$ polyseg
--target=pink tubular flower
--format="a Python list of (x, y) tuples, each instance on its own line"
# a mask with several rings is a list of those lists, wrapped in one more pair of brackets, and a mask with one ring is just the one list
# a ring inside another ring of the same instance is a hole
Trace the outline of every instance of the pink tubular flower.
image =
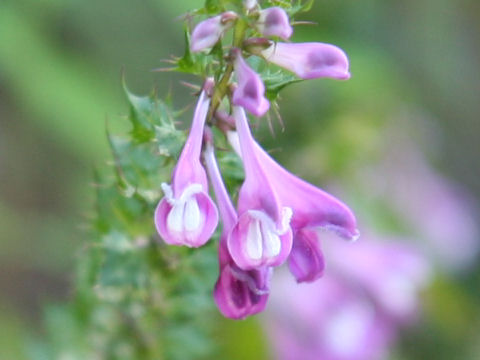
[(359, 235), (355, 217), (351, 210), (344, 204), (333, 196), (290, 173), (282, 167), (273, 159), (255, 142), (254, 144), (255, 152), (265, 171), (269, 176), (269, 180), (277, 193), (281, 203), (285, 206), (292, 208), (293, 212), (291, 223), (292, 228), (296, 231), (307, 228), (330, 231), (347, 240), (356, 240)]
[(294, 73), (301, 78), (306, 79), (322, 78), (324, 77), (342, 80), (347, 80), (350, 76), (348, 59), (345, 53), (339, 48), (333, 45), (322, 43), (285, 43), (279, 42), (273, 44), (268, 48), (264, 50), (260, 53), (265, 59)]
[(204, 153), (205, 162), (216, 197), (223, 226), (219, 249), (219, 257), (220, 273), (214, 291), (214, 299), (221, 313), (226, 317), (234, 319), (241, 319), (264, 310), (268, 297), (269, 289), (269, 285), (272, 269), (267, 267), (263, 267), (247, 271), (240, 269), (234, 262), (227, 249), (226, 240), (228, 234), (235, 225), (237, 221), (237, 216), (223, 182), (216, 161), (212, 144), (208, 144)]
[(289, 38), (292, 34), (293, 30), (289, 22), (288, 16), (283, 8), (277, 7), (271, 7), (260, 11), (260, 15), (257, 23), (257, 27), (260, 33), (264, 36), (277, 36), (285, 40)]
[(189, 136), (186, 142), (172, 176), (172, 187), (164, 182), (162, 186), (165, 196), (160, 202), (155, 212), (155, 225), (160, 235), (166, 243), (173, 245), (185, 245), (191, 247), (198, 247), (204, 245), (212, 235), (218, 223), (218, 213), (215, 205), (208, 194), (208, 183), (205, 171), (200, 162), (200, 155), (201, 151), (204, 125), (210, 101), (204, 90), (201, 94), (196, 107)]
[(229, 11), (205, 20), (197, 24), (192, 33), (190, 48), (192, 52), (198, 52), (205, 49), (213, 47), (220, 39), (226, 30), (228, 30), (232, 25), (237, 16), (234, 12)]
[(234, 67), (238, 83), (238, 87), (234, 91), (232, 101), (234, 105), (242, 106), (251, 113), (256, 116), (263, 116), (268, 110), (270, 105), (267, 99), (264, 97), (265, 89), (264, 85), (259, 75), (251, 69), (242, 57), (240, 49), (234, 49), (232, 53), (234, 57)]
[[(275, 192), (281, 205), (292, 209), (293, 213), (290, 225), (293, 231), (293, 246), (289, 260), (289, 267), (298, 282), (313, 281), (322, 275), (324, 264), (319, 242), (319, 235), (323, 231), (330, 231), (347, 240), (355, 240), (359, 235), (354, 214), (347, 206), (333, 196), (295, 176), (287, 171), (277, 163), (252, 139), (252, 150), (255, 154), (256, 159), (261, 166), (267, 179), (266, 180)], [(233, 148), (239, 153), (238, 139), (235, 132), (230, 132), (228, 136)]]
[(272, 185), (269, 175), (258, 157), (258, 152), (255, 147), (255, 142), (250, 132), (247, 119), (242, 107), (234, 107), (234, 116), (239, 136), (239, 143), (241, 150), (245, 173), (245, 180), (239, 192), (238, 208), (239, 218), (237, 223), (230, 233), (227, 242), (229, 252), (237, 265), (241, 268), (247, 270), (266, 265), (271, 266), (277, 266), (284, 262), (289, 255), (292, 245), (292, 231), (289, 224), (292, 213), (291, 209), (282, 205)]

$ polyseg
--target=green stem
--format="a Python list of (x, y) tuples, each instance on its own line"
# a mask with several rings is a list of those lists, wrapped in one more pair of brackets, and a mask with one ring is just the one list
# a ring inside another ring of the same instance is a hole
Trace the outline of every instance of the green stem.
[[(210, 124), (213, 116), (218, 107), (228, 91), (228, 87), (230, 79), (234, 69), (232, 61), (229, 61), (227, 66), (223, 75), (215, 87), (210, 106), (207, 118), (207, 120)], [(240, 47), (242, 45), (247, 27), (247, 23), (243, 19), (239, 18), (236, 23), (234, 30), (232, 46), (233, 48)]]

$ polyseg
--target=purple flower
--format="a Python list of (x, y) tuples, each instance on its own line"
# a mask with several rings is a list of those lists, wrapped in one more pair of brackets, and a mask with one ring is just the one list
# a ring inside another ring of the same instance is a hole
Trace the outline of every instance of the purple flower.
[[(405, 224), (412, 234), (412, 238), (423, 243), (424, 247), (429, 250), (431, 256), (447, 271), (464, 271), (474, 264), (480, 251), (480, 229), (478, 221), (478, 210), (473, 202), (474, 197), (463, 188), (446, 178), (428, 163), (418, 144), (413, 141), (410, 135), (412, 130), (408, 124), (395, 122), (382, 131), (389, 140), (385, 142), (380, 150), (382, 157), (376, 167), (363, 168), (359, 183), (379, 200), (386, 201)], [(422, 128), (422, 118), (415, 118), (415, 124)], [(383, 175), (379, 182), (379, 173)]]
[(268, 110), (270, 105), (267, 99), (264, 97), (265, 89), (264, 85), (259, 75), (251, 69), (242, 57), (240, 49), (234, 49), (232, 53), (234, 57), (234, 67), (238, 83), (238, 87), (234, 91), (232, 101), (234, 105), (242, 106), (251, 113), (256, 116), (263, 116)]
[(198, 52), (205, 49), (213, 47), (220, 39), (223, 35), (225, 31), (229, 29), (237, 18), (237, 15), (233, 12), (229, 11), (205, 20), (197, 24), (192, 33), (190, 48), (192, 52)]
[(288, 16), (283, 8), (277, 7), (271, 7), (261, 11), (257, 24), (256, 24), (259, 31), (263, 36), (277, 36), (285, 40), (289, 38), (292, 34), (293, 30), (289, 22)]
[(304, 229), (297, 231), (294, 235), (293, 246), (288, 260), (288, 264), (290, 271), (294, 276), (298, 282), (312, 282), (323, 275), (325, 266), (324, 257), (320, 247), (320, 243), (317, 232), (311, 229)]
[(254, 140), (251, 134), (243, 107), (234, 107), (234, 116), (239, 136), (239, 143), (241, 150), (245, 173), (245, 180), (239, 192), (238, 208), (239, 218), (237, 223), (231, 231), (227, 240), (228, 249), (236, 264), (241, 268), (247, 270), (257, 268), (264, 265), (273, 266), (279, 265), (285, 261), (289, 254), (292, 246), (292, 231), (289, 224), (292, 213), (291, 209), (282, 205), (272, 185), (270, 177), (258, 156)]
[(221, 313), (226, 317), (234, 319), (241, 319), (258, 313), (264, 310), (269, 296), (269, 284), (272, 272), (272, 268), (265, 266), (250, 270), (242, 270), (236, 265), (229, 254), (224, 240), (220, 245), (219, 251), (220, 271), (219, 277), (215, 285), (214, 294), (214, 300)]
[(348, 59), (345, 53), (339, 48), (333, 45), (322, 43), (285, 43), (279, 42), (273, 44), (268, 48), (264, 50), (260, 53), (265, 59), (294, 73), (304, 79), (309, 79), (327, 77), (342, 80), (347, 80), (350, 76)]
[(216, 161), (212, 144), (208, 144), (204, 153), (205, 162), (216, 197), (223, 226), (219, 248), (219, 261), (220, 273), (214, 291), (214, 299), (221, 313), (226, 317), (234, 319), (241, 319), (264, 310), (268, 298), (270, 277), (271, 278), (272, 269), (267, 267), (262, 267), (255, 269), (246, 271), (239, 268), (234, 262), (228, 251), (226, 241), (228, 234), (237, 222), (237, 215), (221, 177)]
[(155, 225), (160, 235), (166, 243), (173, 245), (185, 245), (191, 247), (198, 247), (204, 245), (212, 235), (218, 223), (218, 213), (215, 205), (208, 194), (208, 183), (205, 171), (200, 162), (200, 155), (201, 151), (204, 125), (210, 101), (203, 90), (197, 103), (189, 136), (186, 142), (172, 176), (172, 186), (164, 183), (161, 185), (165, 195), (160, 202), (155, 212)]
[[(323, 269), (323, 256), (318, 242), (319, 235), (326, 231), (331, 231), (348, 240), (355, 240), (359, 235), (354, 214), (347, 206), (333, 196), (295, 176), (287, 171), (277, 163), (252, 138), (251, 145), (257, 161), (262, 167), (266, 180), (277, 196), (281, 205), (292, 209), (293, 213), (290, 225), (294, 234), (292, 251), (289, 260), (290, 269), (299, 282), (312, 281), (322, 275)], [(235, 132), (228, 132), (229, 140), (233, 148), (239, 153), (238, 139)]]

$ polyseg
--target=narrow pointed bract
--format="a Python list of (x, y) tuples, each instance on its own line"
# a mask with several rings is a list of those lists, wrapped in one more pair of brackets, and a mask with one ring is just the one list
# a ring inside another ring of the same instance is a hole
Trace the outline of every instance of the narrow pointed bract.
[(322, 78), (331, 78), (341, 80), (347, 80), (350, 76), (348, 59), (344, 51), (334, 45), (314, 42), (310, 43), (288, 43), (276, 42), (260, 53), (266, 60), (284, 68), (294, 73), (301, 78), (305, 79)]
[(217, 208), (208, 194), (208, 183), (205, 171), (200, 162), (200, 157), (204, 125), (210, 101), (203, 90), (200, 96), (195, 112), (190, 132), (172, 176), (172, 185), (161, 184), (165, 195), (160, 202), (155, 212), (155, 225), (160, 235), (165, 242), (172, 245), (185, 245), (191, 247), (199, 247), (206, 243), (212, 235), (218, 223), (218, 217)]
[(251, 113), (256, 116), (263, 116), (268, 110), (270, 106), (269, 102), (265, 97), (265, 87), (259, 75), (255, 71), (251, 69), (242, 57), (240, 49), (234, 49), (232, 53), (234, 57), (234, 66), (238, 84), (237, 88), (234, 91), (232, 101), (234, 105), (241, 106)]
[(234, 116), (239, 136), (239, 140), (245, 172), (245, 180), (239, 192), (238, 208), (239, 218), (237, 223), (229, 235), (227, 242), (229, 251), (236, 264), (243, 269), (252, 269), (264, 265), (277, 266), (284, 262), (289, 255), (292, 245), (292, 231), (290, 227), (290, 220), (292, 213), (290, 208), (282, 205), (260, 160), (257, 156), (255, 149), (255, 141), (252, 137), (244, 110), (240, 107), (234, 107)]
[(214, 293), (214, 299), (221, 313), (228, 318), (237, 319), (241, 319), (264, 310), (268, 298), (269, 290), (269, 284), (272, 272), (270, 268), (266, 267), (262, 267), (247, 271), (240, 269), (234, 262), (228, 251), (226, 241), (228, 234), (235, 225), (237, 221), (237, 215), (221, 177), (216, 161), (212, 144), (208, 144), (204, 153), (205, 162), (216, 197), (223, 226), (219, 248), (219, 277), (216, 283)]
[(272, 36), (276, 36), (281, 38), (285, 40), (289, 38), (293, 34), (293, 30), (289, 22), (288, 16), (286, 12), (282, 8), (278, 7), (271, 7), (260, 11), (260, 15), (257, 23), (257, 27), (260, 33), (264, 36), (268, 37)]
[(197, 24), (192, 33), (190, 48), (192, 52), (198, 52), (213, 47), (220, 39), (226, 30), (228, 30), (233, 24), (237, 17), (237, 15), (233, 12), (229, 11), (205, 20)]

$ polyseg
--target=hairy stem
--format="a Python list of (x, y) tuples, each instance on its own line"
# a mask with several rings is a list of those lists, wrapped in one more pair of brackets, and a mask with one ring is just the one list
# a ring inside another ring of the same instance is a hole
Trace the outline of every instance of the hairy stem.
[[(218, 107), (223, 99), (227, 93), (230, 80), (234, 69), (232, 61), (229, 61), (227, 66), (223, 75), (219, 81), (216, 85), (213, 93), (211, 102), (207, 118), (207, 122), (210, 123), (213, 116)], [(232, 46), (233, 48), (238, 47), (242, 45), (247, 27), (247, 23), (243, 19), (239, 18), (236, 23), (234, 30)]]

